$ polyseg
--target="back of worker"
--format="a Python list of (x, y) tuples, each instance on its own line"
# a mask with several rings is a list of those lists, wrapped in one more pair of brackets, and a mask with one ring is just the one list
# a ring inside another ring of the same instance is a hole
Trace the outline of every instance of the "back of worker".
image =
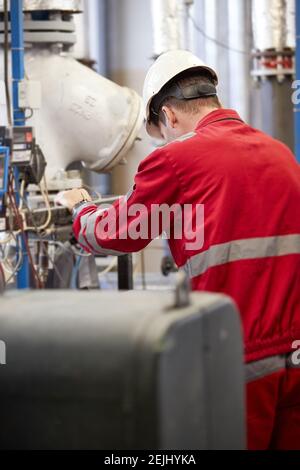
[[(185, 240), (171, 240), (170, 245), (175, 258), (180, 266), (184, 265), (191, 277), (194, 289), (228, 293), (238, 303), (242, 321), (245, 340), (248, 448), (253, 450), (274, 449), (300, 449), (300, 380), (299, 353), (290, 354), (300, 337), (300, 224), (298, 213), (300, 198), (300, 170), (292, 154), (284, 145), (243, 123), (235, 112), (222, 109), (214, 88), (218, 83), (218, 78), (212, 69), (182, 50), (163, 54), (150, 69), (145, 80), (144, 93), (147, 132), (154, 137), (161, 136), (170, 143), (179, 136), (181, 140), (165, 147), (165, 156), (170, 165), (170, 172), (180, 190), (175, 195), (185, 203), (204, 204), (204, 219), (196, 227), (204, 233), (204, 245), (198, 252), (187, 252)], [(182, 137), (193, 130), (196, 135)]]
[(182, 141), (169, 144), (164, 150), (184, 189), (183, 204), (204, 205), (204, 245), (200, 250), (184, 251), (181, 241), (174, 240), (170, 242), (173, 254), (178, 264), (186, 266), (191, 275), (194, 289), (228, 294), (237, 302), (242, 318), (244, 328), (246, 361), (255, 361), (262, 358), (291, 351), (293, 341), (300, 337), (300, 219), (297, 215), (300, 207), (300, 168), (290, 150), (281, 143), (245, 124), (234, 111), (221, 109), (211, 113), (200, 122), (195, 132)]
[[(248, 449), (300, 449), (300, 380), (299, 355), (291, 354), (300, 337), (300, 171), (293, 155), (283, 144), (244, 123), (235, 111), (223, 109), (217, 96), (218, 77), (213, 70), (187, 51), (171, 51), (158, 58), (146, 77), (144, 91), (147, 131), (152, 137), (163, 138), (168, 144), (156, 150), (140, 164), (132, 191), (105, 214), (78, 190), (65, 194), (66, 205), (74, 211), (74, 233), (84, 249), (103, 254), (118, 254), (138, 251), (146, 247), (155, 236), (137, 237), (131, 236), (132, 230), (146, 221), (149, 227), (157, 205), (193, 208), (183, 222), (192, 228), (180, 236), (174, 236), (176, 216), (172, 220), (169, 243), (177, 266), (185, 268), (191, 278), (194, 289), (228, 294), (236, 301), (241, 315), (245, 344), (245, 376), (247, 387)], [(111, 227), (119, 227), (107, 235), (99, 228), (117, 214), (122, 205), (130, 216), (124, 220), (119, 214)], [(196, 242), (187, 236), (196, 234)]]

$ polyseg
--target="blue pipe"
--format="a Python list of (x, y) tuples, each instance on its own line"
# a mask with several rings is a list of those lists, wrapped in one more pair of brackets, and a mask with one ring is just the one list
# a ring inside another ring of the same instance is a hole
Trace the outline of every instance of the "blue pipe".
[[(11, 41), (12, 57), (13, 107), (13, 117), (15, 126), (25, 126), (25, 112), (19, 108), (19, 85), (20, 81), (24, 80), (25, 75), (24, 64), (24, 43), (23, 20), (23, 0), (11, 0), (10, 12), (11, 18)], [(30, 287), (29, 261), (27, 251), (26, 244), (22, 236), (20, 239), (23, 255), (23, 263), (17, 277), (17, 285), (19, 289), (26, 289)], [(18, 174), (16, 171), (16, 181), (18, 181)]]
[[(296, 80), (299, 81), (300, 79), (300, 0), (296, 0)], [(300, 102), (295, 104), (294, 110), (295, 112), (295, 152), (297, 160), (300, 164)]]
[(19, 109), (19, 82), (23, 80), (25, 76), (24, 63), (24, 44), (23, 21), (23, 0), (11, 0), (11, 37), (12, 59), (12, 69), (13, 91), (13, 100), (14, 122), (15, 126), (25, 126), (25, 116), (24, 111)]

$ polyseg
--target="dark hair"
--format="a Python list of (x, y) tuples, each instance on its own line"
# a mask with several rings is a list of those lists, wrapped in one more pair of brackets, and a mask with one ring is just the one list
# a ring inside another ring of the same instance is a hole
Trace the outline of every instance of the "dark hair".
[[(222, 107), (216, 92), (216, 82), (212, 75), (207, 71), (191, 71), (187, 71), (177, 77), (166, 84), (164, 88), (160, 92), (152, 101), (151, 106), (150, 121), (157, 125), (158, 125), (159, 121), (165, 123), (165, 116), (162, 110), (162, 106), (171, 105), (176, 109), (191, 114), (197, 114), (202, 106), (218, 109)], [(191, 90), (196, 90), (196, 94), (194, 96), (189, 94)], [(180, 98), (177, 97), (178, 93), (179, 89)], [(199, 94), (205, 96), (198, 97)], [(173, 92), (175, 88), (176, 93)]]

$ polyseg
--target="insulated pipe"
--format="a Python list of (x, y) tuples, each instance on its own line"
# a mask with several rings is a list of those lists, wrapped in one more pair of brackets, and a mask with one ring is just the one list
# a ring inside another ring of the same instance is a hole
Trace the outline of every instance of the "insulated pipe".
[[(23, 11), (66, 11), (75, 13), (83, 11), (83, 4), (82, 0), (23, 0)], [(3, 1), (5, 0), (0, 0), (0, 11), (3, 10)]]
[(252, 21), (254, 44), (256, 54), (252, 76), (263, 79), (257, 81), (257, 87), (253, 87), (251, 104), (252, 108), (252, 125), (261, 129), (265, 132), (282, 141), (293, 150), (294, 144), (293, 110), (291, 97), (292, 93), (292, 82), (294, 71), (295, 25), (295, 0), (252, 0)]
[(230, 13), (228, 19), (229, 23), (228, 27), (229, 33), (228, 45), (232, 49), (228, 51), (229, 57), (230, 71), (232, 76), (229, 82), (230, 106), (238, 111), (241, 116), (244, 120), (248, 121), (249, 117), (249, 96), (248, 92), (249, 72), (249, 58), (247, 54), (249, 46), (245, 32), (246, 24), (245, 18), (246, 16), (246, 4), (240, 0), (230, 0)]
[(190, 20), (189, 15), (191, 7), (195, 0), (178, 0), (178, 9), (179, 27), (179, 31), (181, 42), (180, 49), (191, 50), (191, 42)]
[[(208, 37), (213, 38), (218, 38), (217, 19), (217, 4), (218, 0), (205, 0), (204, 8), (205, 10), (205, 32)], [(218, 70), (218, 47), (217, 43), (211, 40), (206, 40), (206, 61), (214, 70)]]
[(200, 57), (206, 62), (205, 45), (206, 41), (204, 35), (199, 32), (194, 25), (197, 25), (201, 31), (205, 31), (205, 0), (194, 0), (193, 5), (191, 6), (189, 14), (192, 20), (190, 18), (190, 48), (192, 52), (196, 55)]
[(152, 9), (154, 42), (154, 55), (156, 57), (169, 50), (182, 49), (189, 49), (190, 44), (189, 23), (189, 10), (194, 1), (195, 0), (151, 0)]
[(256, 50), (263, 51), (270, 49), (274, 49), (281, 50), (285, 48), (295, 48), (295, 0), (253, 0), (252, 7), (252, 17), (253, 31), (254, 47)]
[(167, 51), (171, 50), (180, 49), (181, 43), (177, 6), (177, 0), (151, 0), (153, 22), (154, 46), (154, 55), (158, 56)]
[[(106, 0), (89, 0), (84, 2), (84, 8), (83, 15), (74, 15), (74, 20), (76, 27), (76, 34), (77, 40), (72, 55), (77, 58), (87, 58), (94, 62), (93, 69), (102, 76), (108, 76), (107, 43), (107, 9)], [(83, 182), (87, 185), (96, 189), (98, 193), (104, 195), (113, 193), (111, 185), (111, 179), (110, 175), (100, 175), (85, 169), (82, 173)], [(78, 32), (78, 22), (80, 21), (83, 27)], [(78, 42), (85, 47), (78, 51)], [(80, 38), (80, 34), (84, 34), (84, 38)], [(82, 16), (84, 19), (82, 22)]]

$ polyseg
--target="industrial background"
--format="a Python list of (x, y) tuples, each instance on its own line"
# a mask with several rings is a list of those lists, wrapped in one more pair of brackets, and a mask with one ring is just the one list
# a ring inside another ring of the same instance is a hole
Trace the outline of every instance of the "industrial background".
[[(294, 150), (294, 106), (292, 100), (292, 84), (295, 79), (295, 1), (267, 2), (230, 0), (160, 1), (117, 0), (97, 1), (92, 0), (84, 2), (60, 2), (56, 5), (39, 2), (28, 2), (24, 28), (26, 73), (32, 84), (31, 95), (37, 107), (31, 119), (26, 119), (26, 124), (34, 126), (37, 139), (47, 161), (48, 189), (61, 190), (79, 186), (82, 180), (102, 195), (124, 195), (130, 190), (139, 162), (155, 148), (140, 124), (132, 128), (133, 122), (124, 130), (124, 123), (120, 120), (114, 136), (101, 136), (106, 142), (91, 140), (103, 122), (103, 116), (113, 89), (107, 91), (107, 96), (98, 108), (97, 121), (89, 119), (89, 103), (80, 104), (84, 91), (81, 84), (97, 87), (98, 101), (102, 99), (101, 85), (103, 81), (69, 59), (74, 58), (117, 84), (134, 90), (141, 95), (146, 72), (158, 55), (170, 49), (189, 49), (217, 70), (222, 78), (219, 89), (220, 98), (224, 107), (236, 109), (245, 121), (281, 140)], [(161, 286), (170, 283), (159, 276), (165, 245), (156, 240), (141, 254), (135, 255), (133, 262), (137, 284)], [(72, 100), (71, 111), (60, 104), (56, 82), (66, 75), (73, 88), (65, 99), (68, 104)], [(129, 134), (125, 153), (118, 155), (118, 130)], [(4, 80), (1, 84), (1, 125), (7, 124)], [(86, 168), (93, 168), (99, 172), (111, 170), (110, 174), (100, 175), (82, 168), (81, 160)], [(116, 279), (108, 273), (103, 279), (103, 287)], [(54, 11), (44, 23), (40, 21), (45, 15), (45, 7)], [(115, 116), (113, 112), (108, 115), (105, 129), (112, 124)], [(98, 260), (98, 265), (109, 267), (111, 260)], [(38, 204), (35, 193), (31, 200), (31, 204)], [(104, 160), (98, 165), (99, 151)], [(55, 125), (49, 120), (58, 115)], [(4, 268), (12, 261), (6, 257)], [(131, 103), (136, 114), (138, 104)], [(41, 86), (48, 93), (41, 96)], [(81, 175), (73, 171), (82, 170)], [(70, 69), (65, 72), (64, 64)], [(63, 173), (67, 169), (74, 172)], [(277, 50), (284, 55), (278, 56)], [(36, 244), (31, 248), (36, 251)]]
[[(145, 421), (131, 426), (128, 416), (143, 389), (137, 379), (132, 397), (128, 391), (122, 412), (114, 406), (109, 416), (108, 410), (123, 386), (119, 377), (125, 367), (132, 372), (142, 366), (137, 360), (132, 364), (133, 344), (137, 334), (134, 315), (139, 313), (140, 331), (149, 320), (144, 311), (147, 304), (154, 315), (172, 301), (170, 291), (176, 290), (176, 307), (186, 306), (185, 282), (179, 279), (165, 242), (157, 239), (141, 253), (127, 256), (90, 256), (82, 252), (72, 235), (72, 219), (67, 209), (55, 205), (55, 198), (60, 191), (85, 187), (99, 204), (109, 203), (130, 191), (139, 163), (160, 144), (146, 135), (141, 98), (144, 80), (149, 68), (160, 54), (173, 49), (188, 49), (216, 70), (220, 76), (219, 95), (224, 108), (235, 109), (246, 122), (287, 144), (300, 162), (300, 105), (292, 99), (300, 74), (296, 37), (300, 36), (300, 0), (290, 0), (0, 0), (0, 289), (6, 293), (0, 300), (3, 321), (0, 325), (2, 364), (7, 344), (7, 369), (0, 368), (0, 419), (7, 424), (7, 432), (0, 431), (0, 448), (27, 447), (88, 448), (97, 447), (100, 437), (105, 448), (181, 447), (244, 448), (241, 343), (236, 339), (233, 350), (213, 339), (214, 349), (224, 348), (224, 369), (227, 360), (231, 360), (232, 395), (240, 406), (236, 414), (229, 402), (225, 412), (217, 409), (220, 397), (213, 397), (215, 414), (211, 418), (211, 433), (199, 441), (185, 438), (199, 432), (188, 411), (184, 417), (170, 398), (175, 387), (183, 401), (188, 399), (180, 386), (179, 374), (174, 378), (171, 372), (176, 360), (166, 355), (160, 367), (161, 407), (167, 405), (158, 432), (152, 419), (156, 412), (151, 404), (145, 413), (139, 401), (137, 408)], [(194, 299), (198, 310), (215, 313), (204, 324), (209, 327), (219, 309), (223, 309), (229, 336), (240, 337), (233, 305), (209, 294), (205, 301)], [(50, 403), (36, 410), (29, 398), (34, 388), (37, 402), (50, 390), (55, 397), (56, 381), (61, 379), (59, 387), (62, 398), (58, 414)], [(234, 419), (231, 432), (218, 433), (214, 426), (219, 410), (224, 419)], [(88, 403), (84, 403), (85, 385), (92, 376), (93, 386), (102, 388), (101, 400), (91, 395)], [(111, 424), (107, 429), (89, 428), (96, 409)], [(181, 352), (177, 351), (176, 359), (185, 380), (193, 382), (182, 362)], [(18, 350), (11, 360), (24, 366), (17, 371), (9, 368), (9, 348)], [(168, 327), (165, 322), (158, 331), (153, 327), (147, 341), (164, 334)], [(129, 322), (125, 324), (117, 307), (125, 303)], [(42, 429), (39, 412), (49, 419), (47, 431)], [(118, 297), (120, 289), (130, 291), (127, 303)], [(74, 431), (74, 415), (82, 428), (88, 430), (80, 434)], [(77, 389), (75, 365), (79, 360), (81, 381)], [(31, 438), (25, 439), (27, 420), (32, 420)], [(52, 358), (48, 369), (41, 359), (44, 353)], [(20, 385), (27, 398), (27, 408), (21, 404)], [(95, 331), (103, 331), (102, 344), (98, 344)], [(104, 387), (114, 386), (114, 393), (108, 398)], [(104, 362), (103, 355), (111, 357), (111, 370)], [(176, 341), (177, 332), (175, 328), (167, 341)], [(20, 410), (11, 417), (8, 411), (12, 406)], [(73, 325), (72, 341), (69, 337), (68, 323)], [(76, 387), (76, 396), (69, 397), (69, 389)], [(176, 312), (164, 322), (177, 321)], [(200, 379), (195, 386), (205, 395)], [(116, 348), (120, 348), (122, 360), (118, 362)], [(222, 388), (223, 378), (219, 375), (217, 388)], [(147, 383), (148, 378), (141, 373), (140, 382)], [(216, 366), (210, 355), (210, 371)], [(94, 356), (102, 356), (102, 363), (98, 364)], [(203, 366), (200, 360), (190, 368)], [(11, 311), (15, 312), (14, 321), (8, 316)], [(199, 406), (199, 417), (206, 411)], [(103, 315), (96, 316), (98, 305)], [(147, 424), (150, 435), (143, 434)], [(207, 375), (208, 383), (216, 379)], [(182, 423), (179, 435), (176, 425)], [(66, 358), (63, 368), (61, 358)]]

